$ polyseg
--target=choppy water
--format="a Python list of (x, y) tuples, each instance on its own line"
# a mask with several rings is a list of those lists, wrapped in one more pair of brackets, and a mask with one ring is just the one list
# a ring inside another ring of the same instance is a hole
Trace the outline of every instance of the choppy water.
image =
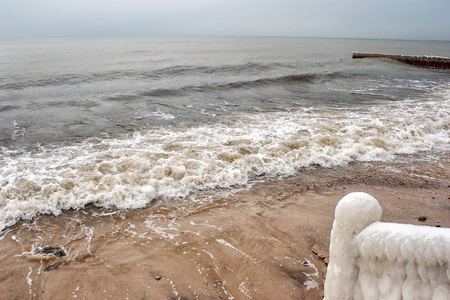
[(144, 207), (154, 199), (176, 198), (221, 188), (245, 186), (258, 177), (292, 174), (310, 166), (334, 167), (360, 161), (393, 161), (400, 155), (421, 153), (422, 157), (433, 157), (448, 151), (450, 126), (450, 72), (418, 68), (391, 61), (374, 59), (351, 60), (352, 50), (385, 53), (450, 56), (450, 42), (421, 42), (317, 39), (204, 39), (80, 39), (68, 40), (0, 41), (0, 230), (22, 219), (31, 218), (39, 213), (59, 214), (63, 209), (83, 207), (88, 204), (125, 209)]

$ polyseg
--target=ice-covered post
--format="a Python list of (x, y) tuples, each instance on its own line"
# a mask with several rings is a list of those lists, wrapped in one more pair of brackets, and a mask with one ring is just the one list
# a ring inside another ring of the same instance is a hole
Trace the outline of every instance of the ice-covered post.
[(376, 199), (368, 194), (360, 192), (355, 192), (347, 195), (339, 201), (335, 209), (335, 218), (331, 232), (330, 249), (330, 263), (328, 266), (325, 287), (325, 300), (342, 299), (353, 299), (354, 291), (358, 275), (358, 267), (352, 244), (354, 236), (358, 234), (371, 223), (381, 220), (382, 212), (381, 207)]
[(420, 300), (424, 299), (441, 300), (450, 300), (450, 228), (441, 228), (403, 224), (380, 222), (382, 210), (376, 199), (366, 193), (351, 193), (341, 199), (336, 207), (330, 245), (330, 263), (328, 267), (325, 285), (325, 300), (344, 299), (380, 299), (399, 300), (403, 299)]

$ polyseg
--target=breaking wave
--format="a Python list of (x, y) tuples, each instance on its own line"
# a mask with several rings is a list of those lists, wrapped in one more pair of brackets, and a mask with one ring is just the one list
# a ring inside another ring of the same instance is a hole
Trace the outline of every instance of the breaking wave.
[(8, 78), (11, 80), (4, 80), (5, 83), (0, 84), (0, 90), (18, 90), (30, 87), (42, 87), (66, 85), (76, 85), (96, 82), (107, 81), (122, 80), (128, 78), (134, 80), (153, 80), (162, 78), (183, 76), (208, 75), (213, 74), (217, 75), (224, 74), (229, 75), (250, 72), (268, 71), (277, 68), (290, 66), (279, 63), (246, 63), (237, 65), (207, 66), (174, 66), (145, 71), (131, 70), (113, 70), (104, 72), (80, 74), (76, 73), (73, 74), (69, 73), (43, 77), (44, 78), (28, 78), (24, 77), (18, 78)]
[(306, 84), (323, 83), (324, 81), (339, 78), (346, 78), (351, 77), (351, 75), (337, 72), (333, 73), (321, 74), (301, 74), (281, 76), (242, 81), (237, 81), (226, 83), (218, 83), (198, 85), (190, 85), (174, 88), (162, 88), (154, 89), (138, 92), (134, 94), (107, 96), (106, 100), (110, 100), (114, 101), (121, 100), (127, 101), (131, 100), (135, 100), (147, 97), (159, 97), (157, 98), (180, 96), (193, 93), (207, 93), (221, 91), (228, 91), (264, 87), (278, 85), (301, 84)]
[[(33, 153), (22, 150), (2, 149), (0, 159), (0, 231), (22, 219), (30, 219), (39, 214), (59, 214), (66, 209), (78, 209), (90, 204), (102, 207), (112, 207), (122, 209), (133, 209), (143, 207), (156, 199), (184, 197), (193, 192), (247, 185), (256, 177), (263, 175), (288, 175), (308, 166), (337, 167), (356, 161), (391, 161), (399, 154), (413, 154), (422, 151), (447, 151), (450, 140), (450, 94), (448, 85), (431, 92), (428, 99), (403, 101), (351, 110), (336, 108), (302, 108), (294, 111), (256, 114), (236, 114), (219, 123), (198, 125), (193, 127), (164, 127), (138, 132), (118, 138), (98, 139), (88, 139), (79, 144), (60, 146), (46, 146)], [(294, 80), (309, 81), (310, 77), (302, 78), (283, 77), (274, 80), (287, 81)]]

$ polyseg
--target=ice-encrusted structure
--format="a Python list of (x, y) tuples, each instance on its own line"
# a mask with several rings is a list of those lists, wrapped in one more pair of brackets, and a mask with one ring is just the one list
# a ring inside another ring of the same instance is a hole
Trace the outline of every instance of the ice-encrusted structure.
[(335, 218), (331, 234), (330, 249), (330, 262), (328, 267), (325, 285), (325, 300), (341, 299), (387, 299), (391, 300), (400, 299), (450, 299), (450, 229), (425, 226), (379, 222), (382, 214), (382, 210), (377, 200), (366, 193), (359, 192), (349, 194), (340, 200), (335, 210)]

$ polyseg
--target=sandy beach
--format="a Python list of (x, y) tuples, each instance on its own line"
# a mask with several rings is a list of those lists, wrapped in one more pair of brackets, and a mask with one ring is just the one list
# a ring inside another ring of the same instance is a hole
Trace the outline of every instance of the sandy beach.
[[(126, 212), (105, 211), (92, 207), (77, 211), (68, 211), (59, 216), (42, 216), (28, 223), (20, 223), (4, 231), (0, 238), (0, 259), (3, 268), (0, 277), (0, 293), (3, 299), (322, 299), (330, 235), (335, 205), (347, 192), (364, 191), (376, 197), (383, 209), (383, 221), (433, 226), (450, 227), (449, 155), (437, 161), (399, 164), (357, 164), (335, 169), (309, 169), (291, 177), (256, 183), (252, 188), (212, 201), (208, 204), (193, 204), (187, 201), (185, 206), (157, 203), (145, 209)], [(54, 249), (50, 255), (44, 249)], [(418, 221), (424, 215), (427, 221)]]

